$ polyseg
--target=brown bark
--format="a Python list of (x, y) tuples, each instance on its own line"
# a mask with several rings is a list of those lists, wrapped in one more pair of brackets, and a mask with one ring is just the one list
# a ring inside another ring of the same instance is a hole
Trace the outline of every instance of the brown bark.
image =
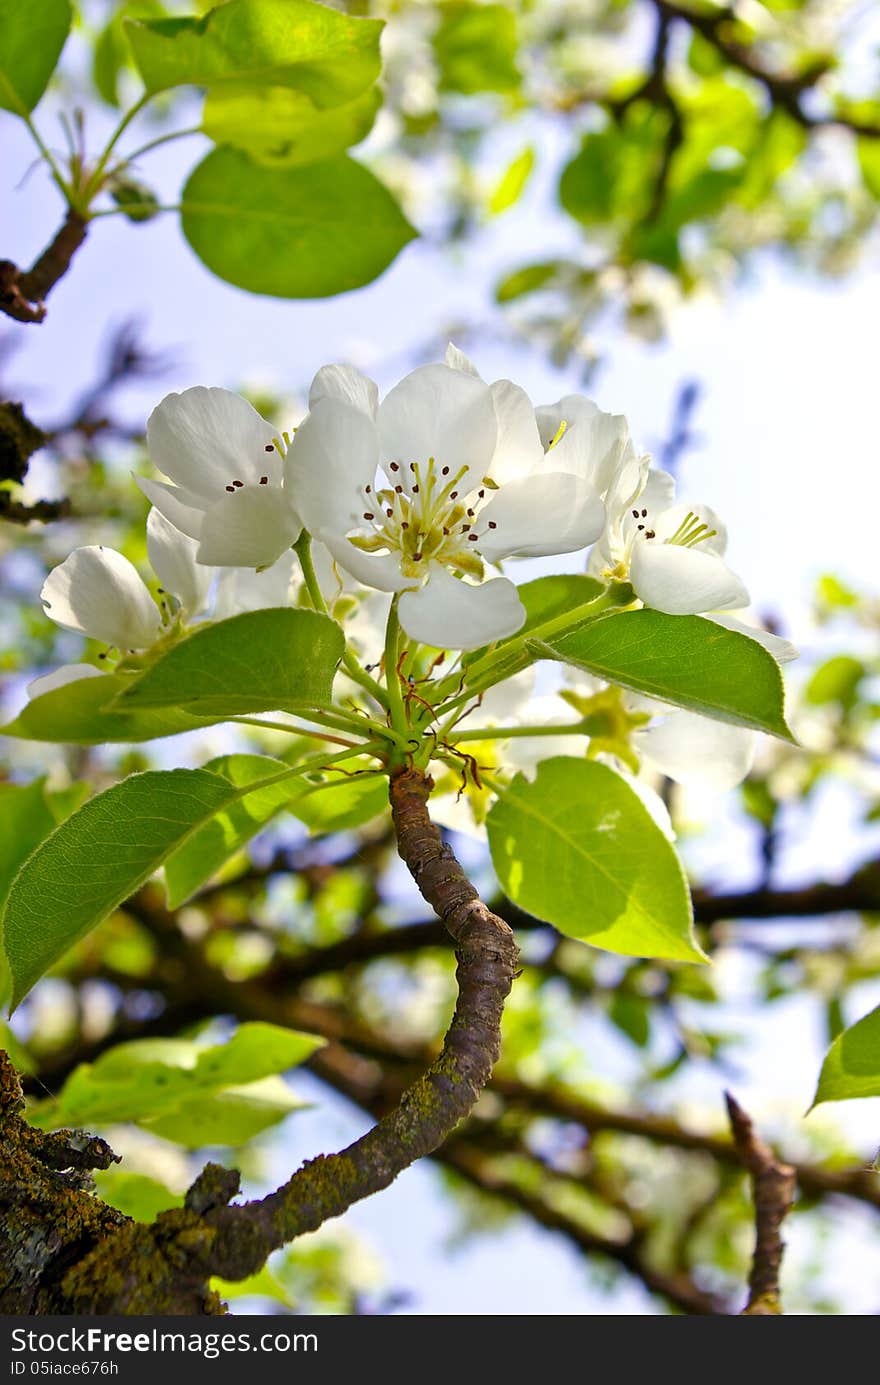
[[(321, 1156), (304, 1165), (283, 1187), (260, 1201), (229, 1207), (239, 1187), (238, 1173), (209, 1164), (187, 1194), (185, 1207), (162, 1213), (152, 1225), (133, 1223), (88, 1193), (71, 1151), (89, 1151), (86, 1159), (114, 1158), (103, 1142), (78, 1135), (42, 1136), (20, 1118), (21, 1090), (6, 1059), (7, 1099), (0, 1115), (0, 1204), (5, 1212), (0, 1240), (0, 1291), (5, 1312), (211, 1314), (221, 1307), (206, 1286), (211, 1275), (238, 1280), (258, 1270), (272, 1250), (344, 1212), (354, 1202), (388, 1186), (401, 1170), (438, 1147), (472, 1108), (499, 1054), (501, 1010), (517, 970), (518, 953), (510, 928), (483, 905), (427, 813), (431, 780), (416, 770), (406, 770), (391, 780), (391, 806), (400, 851), (426, 900), (438, 910), (456, 944), (459, 999), (441, 1054), (366, 1135), (338, 1154)], [(36, 1225), (40, 1227), (39, 1244), (32, 1253)], [(76, 1176), (58, 1168), (66, 1160)]]
[(68, 269), (74, 255), (86, 238), (88, 222), (77, 212), (70, 208), (60, 229), (29, 270), (23, 271), (10, 260), (0, 260), (0, 311), (17, 321), (25, 323), (41, 323), (46, 317), (45, 299), (51, 290)]
[(784, 1248), (780, 1227), (792, 1206), (796, 1184), (796, 1170), (779, 1160), (769, 1146), (757, 1136), (750, 1118), (728, 1092), (726, 1100), (734, 1142), (740, 1158), (752, 1177), (754, 1194), (756, 1238), (749, 1279), (749, 1296), (743, 1315), (778, 1315), (782, 1313), (779, 1280)]

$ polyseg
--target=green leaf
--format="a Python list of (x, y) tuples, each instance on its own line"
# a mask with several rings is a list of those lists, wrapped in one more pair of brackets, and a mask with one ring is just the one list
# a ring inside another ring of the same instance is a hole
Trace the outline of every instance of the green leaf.
[(593, 761), (558, 756), (540, 763), (533, 783), (519, 773), (493, 806), (486, 821), (492, 858), (502, 889), (514, 903), (571, 937), (626, 955), (692, 961), (706, 960), (693, 937), (690, 896), (678, 856), (633, 790), (612, 770)]
[(241, 151), (225, 147), (214, 150), (193, 171), (182, 194), (182, 230), (194, 252), (217, 276), (251, 292), (286, 298), (320, 298), (355, 289), (376, 279), (416, 234), (390, 192), (366, 168), (345, 156), (299, 167), (267, 167), (253, 162)]
[[(169, 908), (175, 909), (187, 900), (270, 821), (293, 798), (303, 793), (303, 780), (289, 779), (247, 794), (213, 817), (195, 832), (167, 858), (164, 869)], [(286, 767), (283, 762), (256, 755), (239, 754), (219, 757), (207, 763), (203, 769), (221, 776), (238, 787), (246, 788), (248, 784), (265, 779), (273, 765), (278, 773)]]
[(0, 784), (0, 907), (5, 900), (13, 880), (22, 864), (35, 849), (56, 827), (57, 820), (46, 798), (45, 787), (46, 780), (42, 778), (28, 785)]
[(760, 730), (792, 742), (793, 738), (785, 720), (783, 683), (778, 663), (757, 641), (698, 616), (671, 616), (648, 609), (604, 615), (547, 644), (544, 652), (616, 684), (719, 720)]
[[(13, 880), (24, 862), (39, 845), (76, 805), (75, 795), (85, 791), (85, 786), (76, 785), (60, 794), (47, 794), (45, 777), (26, 785), (0, 783), (0, 908), (1, 912)], [(5, 1000), (8, 988), (5, 959), (0, 954), (0, 1001)], [(0, 1046), (7, 1047), (2, 1034), (0, 1034)]]
[(240, 1144), (302, 1105), (278, 1075), (306, 1060), (323, 1042), (320, 1038), (260, 1022), (243, 1024), (226, 1043), (208, 1047), (196, 1041), (180, 1039), (150, 1039), (118, 1045), (92, 1064), (82, 1064), (71, 1074), (57, 1098), (41, 1104), (30, 1114), (34, 1124), (49, 1129), (61, 1126), (100, 1126), (128, 1120), (165, 1137), (193, 1148), (206, 1144)]
[(72, 14), (69, 0), (0, 0), (0, 107), (21, 116), (33, 110), (41, 98), (58, 61), (70, 29)]
[(152, 1224), (160, 1212), (183, 1206), (183, 1195), (174, 1193), (158, 1180), (141, 1173), (113, 1169), (94, 1173), (94, 1179), (97, 1193), (102, 1200), (136, 1221)]
[(210, 1287), (223, 1299), (238, 1299), (252, 1297), (261, 1297), (276, 1300), (289, 1309), (293, 1309), (297, 1304), (292, 1295), (268, 1266), (264, 1265), (259, 1271), (243, 1280), (229, 1281), (214, 1276), (210, 1281)]
[(513, 301), (544, 288), (556, 278), (563, 266), (563, 262), (558, 260), (544, 261), (524, 266), (507, 274), (497, 284), (495, 290), (496, 301), (501, 304)]
[(121, 709), (116, 700), (123, 691), (131, 685), (131, 678), (121, 674), (108, 674), (95, 678), (87, 678), (58, 688), (28, 702), (16, 718), (0, 729), (0, 733), (14, 738), (71, 744), (133, 743), (178, 734), (215, 723), (219, 717), (198, 717), (181, 709), (170, 707), (157, 710)]
[(440, 74), (440, 90), (466, 94), (515, 91), (520, 85), (521, 77), (516, 63), (517, 47), (516, 19), (512, 10), (505, 5), (461, 3), (455, 0), (442, 6), (440, 25), (434, 36), (434, 51)]
[(240, 1146), (277, 1123), (306, 1104), (296, 1097), (280, 1077), (268, 1077), (241, 1087), (227, 1089), (219, 1094), (195, 1095), (175, 1110), (143, 1124), (154, 1133), (193, 1150), (207, 1145)]
[(148, 93), (184, 84), (209, 89), (230, 83), (257, 82), (267, 86), (289, 87), (307, 93), (318, 107), (326, 108), (349, 101), (374, 83), (382, 70), (379, 46), (383, 20), (354, 18), (313, 0), (231, 0), (198, 17), (127, 23), (127, 28), (135, 59)]
[(383, 814), (388, 809), (388, 785), (385, 776), (367, 779), (346, 778), (316, 792), (301, 794), (288, 802), (289, 812), (306, 825), (314, 835), (351, 830), (364, 824)]
[(649, 206), (664, 153), (670, 118), (668, 111), (640, 100), (628, 109), (621, 125), (611, 121), (603, 131), (585, 134), (578, 153), (562, 171), (559, 188), (561, 207), (582, 224), (592, 226), (621, 221), (637, 225)]
[(514, 205), (521, 197), (529, 180), (535, 164), (535, 152), (533, 147), (529, 146), (520, 153), (509, 165), (491, 193), (488, 204), (490, 212), (494, 215), (499, 215)]
[(113, 707), (123, 712), (172, 707), (184, 708), (190, 713), (226, 717), (270, 710), (288, 710), (330, 703), (332, 681), (345, 644), (341, 628), (327, 616), (305, 609), (270, 608), (242, 614), (204, 627), (168, 649), (119, 695)]
[(284, 88), (255, 86), (241, 89), (219, 89), (208, 94), (203, 115), (203, 131), (217, 143), (231, 145), (246, 152), (253, 161), (270, 166), (296, 166), (324, 161), (361, 142), (371, 129), (382, 98), (377, 88), (369, 89), (350, 102), (322, 111), (303, 93)]
[(817, 1090), (813, 1102), (813, 1107), (826, 1102), (880, 1096), (880, 1006), (839, 1035), (826, 1054), (821, 1071)]
[[(526, 619), (520, 630), (510, 639), (499, 643), (493, 652), (493, 656), (504, 657), (506, 648), (511, 652), (503, 661), (504, 677), (508, 676), (529, 666), (538, 657), (525, 645), (524, 638), (547, 622), (577, 611), (600, 596), (605, 589), (601, 582), (585, 574), (557, 574), (532, 580), (518, 587), (517, 592), (526, 612)], [(484, 647), (466, 655), (462, 666), (466, 671), (486, 655), (489, 648)]]
[(880, 141), (872, 139), (861, 138), (856, 141), (857, 154), (859, 166), (865, 187), (874, 199), (880, 201)]
[(13, 979), (13, 1009), (31, 987), (70, 947), (110, 914), (160, 866), (173, 851), (216, 814), (222, 812), (248, 791), (206, 770), (176, 769), (135, 774), (88, 801), (46, 838), (26, 862), (12, 884), (3, 917), (4, 945)]
[(815, 669), (805, 689), (804, 695), (807, 702), (814, 706), (837, 702), (844, 709), (853, 707), (858, 698), (859, 686), (868, 673), (865, 664), (860, 660), (848, 655), (836, 655)]
[(649, 1005), (644, 997), (627, 994), (619, 990), (613, 994), (608, 1007), (608, 1015), (614, 1026), (627, 1036), (636, 1047), (644, 1048), (648, 1045), (651, 1035)]
[(125, 20), (129, 18), (140, 19), (153, 19), (163, 17), (167, 12), (160, 0), (124, 0), (123, 4), (115, 9), (108, 21), (95, 38), (92, 56), (92, 81), (100, 97), (108, 104), (115, 107), (119, 106), (119, 80), (122, 72), (133, 68), (132, 54), (125, 30)]

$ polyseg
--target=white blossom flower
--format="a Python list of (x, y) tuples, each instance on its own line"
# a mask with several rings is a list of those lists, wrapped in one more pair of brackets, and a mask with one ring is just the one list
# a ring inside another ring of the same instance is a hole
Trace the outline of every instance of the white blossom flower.
[(147, 542), (151, 563), (167, 594), (175, 599), (176, 612), (160, 608), (132, 563), (116, 550), (101, 545), (78, 548), (48, 575), (40, 593), (45, 612), (60, 626), (83, 634), (123, 651), (143, 650), (151, 646), (169, 628), (174, 614), (186, 620), (204, 611), (213, 572), (196, 564), (197, 542), (176, 530), (164, 516), (152, 510), (147, 521)]
[(213, 566), (267, 567), (276, 561), (296, 540), (303, 526), (282, 485), (282, 459), (287, 444), (271, 423), (262, 418), (245, 399), (226, 390), (199, 386), (165, 397), (150, 416), (147, 427), (148, 448), (154, 464), (173, 484), (136, 476), (137, 483), (158, 510), (180, 531), (198, 541), (197, 562)]
[(643, 605), (670, 615), (695, 614), (748, 606), (749, 596), (745, 586), (723, 561), (727, 540), (726, 529), (717, 514), (707, 506), (674, 504), (674, 479), (666, 472), (650, 469), (649, 458), (630, 456), (623, 464), (606, 499), (607, 521), (605, 532), (592, 552), (588, 570), (599, 577), (630, 581)]
[(293, 554), (285, 553), (271, 565), (261, 570), (231, 567), (222, 570), (218, 578), (212, 614), (214, 620), (223, 620), (246, 612), (291, 605), (298, 575), (298, 565)]
[(28, 700), (34, 699), (78, 681), (95, 677), (101, 677), (101, 670), (90, 664), (79, 663), (63, 665), (30, 681), (26, 689)]
[(587, 548), (603, 530), (604, 508), (595, 487), (585, 475), (556, 463), (553, 447), (545, 454), (533, 409), (524, 392), (505, 380), (489, 386), (456, 359), (454, 364), (433, 364), (413, 371), (379, 403), (375, 385), (353, 370), (333, 365), (318, 372), (310, 393), (310, 413), (297, 431), (285, 461), (285, 482), (305, 523), (344, 569), (370, 588), (400, 593), (399, 618), (409, 636), (437, 648), (470, 649), (514, 633), (526, 618), (514, 585), (503, 576), (486, 580), (486, 567), (509, 557), (544, 556)]

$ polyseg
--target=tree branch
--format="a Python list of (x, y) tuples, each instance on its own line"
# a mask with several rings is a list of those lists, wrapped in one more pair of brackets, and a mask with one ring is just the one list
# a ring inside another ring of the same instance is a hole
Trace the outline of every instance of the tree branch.
[[(205, 1285), (213, 1273), (236, 1281), (256, 1271), (274, 1249), (347, 1210), (352, 1203), (388, 1186), (405, 1167), (437, 1148), (473, 1106), (499, 1055), (501, 1011), (517, 969), (518, 953), (510, 928), (485, 907), (427, 813), (432, 781), (418, 770), (405, 770), (391, 780), (391, 807), (400, 852), (427, 902), (437, 909), (456, 944), (459, 998), (441, 1053), (370, 1132), (341, 1152), (309, 1161), (281, 1188), (261, 1200), (237, 1206), (226, 1205), (238, 1190), (238, 1175), (209, 1164), (188, 1192), (184, 1208), (162, 1213), (152, 1225), (133, 1223), (113, 1214), (96, 1237), (82, 1239), (81, 1252), (71, 1264), (69, 1245), (62, 1262), (34, 1266), (34, 1282), (27, 1284), (14, 1302), (41, 1305), (35, 1310), (68, 1313), (215, 1312), (216, 1305)], [(13, 1217), (9, 1235), (18, 1235)], [(8, 1147), (5, 1127), (0, 1145)]]
[(743, 1315), (780, 1315), (782, 1311), (779, 1286), (779, 1277), (784, 1247), (781, 1232), (781, 1225), (792, 1206), (796, 1183), (795, 1169), (777, 1159), (770, 1147), (757, 1136), (751, 1120), (729, 1092), (725, 1097), (737, 1153), (752, 1177), (754, 1191), (756, 1240), (749, 1280), (749, 1297)]
[(86, 238), (88, 221), (71, 208), (58, 232), (27, 272), (23, 271), (10, 260), (0, 260), (0, 311), (17, 321), (24, 323), (41, 323), (46, 317), (45, 299), (51, 290), (69, 268), (73, 257)]

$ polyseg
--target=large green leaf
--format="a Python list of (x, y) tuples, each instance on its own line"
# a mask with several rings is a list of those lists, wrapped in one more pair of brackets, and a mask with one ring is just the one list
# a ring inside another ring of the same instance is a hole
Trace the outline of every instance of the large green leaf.
[(261, 86), (216, 90), (208, 94), (203, 115), (203, 129), (217, 144), (227, 144), (243, 150), (256, 162), (272, 166), (293, 166), (320, 162), (333, 157), (363, 140), (371, 129), (381, 102), (381, 95), (376, 88), (369, 89), (351, 101), (328, 110), (320, 110), (304, 93), (289, 89)]
[(280, 1122), (288, 1115), (306, 1105), (279, 1077), (267, 1077), (240, 1087), (231, 1087), (218, 1094), (213, 1092), (192, 1095), (175, 1110), (166, 1112), (144, 1124), (145, 1129), (191, 1149), (211, 1145), (239, 1146)]
[(0, 107), (19, 115), (27, 114), (38, 104), (58, 61), (70, 28), (72, 15), (70, 0), (0, 0)]
[(212, 1144), (240, 1144), (302, 1104), (277, 1075), (306, 1060), (324, 1042), (314, 1036), (260, 1022), (242, 1024), (225, 1044), (209, 1046), (185, 1039), (140, 1040), (116, 1046), (92, 1064), (81, 1064), (69, 1077), (58, 1097), (41, 1104), (30, 1113), (33, 1124), (48, 1129), (64, 1126), (102, 1126), (128, 1120), (190, 1147)]
[(306, 825), (313, 834), (319, 834), (350, 830), (371, 821), (386, 811), (388, 806), (388, 783), (384, 776), (365, 778), (347, 777), (314, 791), (302, 793), (288, 803), (289, 812)]
[(783, 683), (778, 663), (757, 641), (698, 616), (671, 616), (645, 608), (635, 611), (605, 615), (548, 644), (542, 651), (547, 657), (555, 657), (623, 687), (726, 722), (767, 732), (787, 740), (793, 739), (785, 720)]
[[(525, 668), (535, 661), (536, 655), (526, 646), (526, 638), (545, 623), (570, 614), (573, 628), (578, 624), (577, 613), (600, 596), (605, 589), (601, 582), (585, 574), (556, 574), (532, 580), (517, 587), (517, 593), (526, 612), (525, 624), (510, 639), (500, 642), (493, 651), (493, 659), (504, 656), (501, 664), (506, 676)], [(487, 654), (487, 648), (482, 648), (466, 655), (462, 663), (469, 683), (471, 679), (467, 672)]]
[[(171, 853), (201, 827), (248, 792), (223, 777), (204, 770), (176, 769), (135, 774), (88, 801), (42, 842), (24, 864), (10, 888), (3, 917), (3, 941), (13, 980), (13, 1008), (36, 981), (75, 943), (111, 913), (161, 865)], [(277, 762), (267, 759), (267, 779), (273, 776)]]
[(12, 882), (22, 864), (37, 846), (54, 830), (58, 821), (51, 809), (45, 793), (45, 778), (26, 785), (0, 783), (0, 907), (5, 900)]
[(813, 1106), (826, 1102), (880, 1096), (880, 1006), (839, 1035), (828, 1051), (823, 1063)]
[[(303, 780), (294, 778), (272, 784), (245, 795), (214, 816), (196, 831), (169, 856), (164, 867), (169, 907), (176, 908), (188, 899), (269, 822), (290, 800), (303, 793)], [(272, 764), (280, 772), (285, 768), (284, 764), (258, 755), (238, 754), (218, 757), (203, 767), (240, 788), (266, 778)]]
[(329, 107), (349, 101), (375, 82), (381, 71), (379, 44), (383, 20), (354, 18), (313, 0), (230, 0), (201, 17), (128, 22), (127, 29), (137, 65), (149, 93), (184, 84), (210, 88), (231, 83), (258, 82), (266, 86), (290, 87), (307, 93), (318, 107)]
[[(358, 759), (353, 759), (345, 777), (330, 772), (325, 779), (318, 773), (269, 785), (242, 797), (204, 824), (167, 858), (164, 868), (169, 907), (176, 908), (190, 898), (282, 810), (287, 810), (315, 834), (350, 830), (372, 820), (388, 809), (386, 777), (357, 778)], [(258, 755), (236, 754), (216, 758), (203, 767), (242, 788), (267, 776), (273, 763), (280, 772), (285, 764)], [(365, 771), (371, 762), (362, 760), (362, 767)]]
[(683, 870), (675, 851), (634, 791), (612, 770), (593, 761), (558, 756), (540, 763), (533, 783), (518, 774), (490, 810), (487, 823), (492, 860), (502, 888), (513, 902), (571, 937), (626, 955), (689, 961), (705, 960), (693, 937), (690, 898)]
[(200, 629), (165, 652), (118, 695), (114, 708), (121, 711), (176, 707), (198, 715), (229, 716), (269, 710), (291, 710), (330, 703), (333, 678), (344, 648), (343, 630), (328, 617), (313, 611), (278, 607), (244, 613)]
[(71, 744), (133, 743), (177, 734), (215, 723), (217, 717), (198, 717), (176, 707), (142, 710), (121, 708), (116, 699), (132, 682), (131, 677), (120, 674), (107, 674), (97, 678), (86, 678), (48, 692), (28, 703), (12, 722), (0, 728), (0, 733), (16, 738)]
[(92, 52), (92, 81), (99, 95), (109, 105), (118, 107), (120, 103), (119, 83), (122, 73), (133, 69), (133, 57), (125, 28), (126, 19), (153, 19), (165, 17), (167, 12), (161, 0), (122, 0), (114, 6), (104, 26), (95, 37)]
[(286, 298), (320, 298), (358, 288), (379, 276), (416, 233), (389, 191), (364, 167), (345, 156), (303, 166), (269, 167), (254, 162), (242, 151), (224, 147), (212, 151), (193, 171), (182, 194), (182, 228), (187, 241), (205, 265), (221, 278), (251, 292)]

